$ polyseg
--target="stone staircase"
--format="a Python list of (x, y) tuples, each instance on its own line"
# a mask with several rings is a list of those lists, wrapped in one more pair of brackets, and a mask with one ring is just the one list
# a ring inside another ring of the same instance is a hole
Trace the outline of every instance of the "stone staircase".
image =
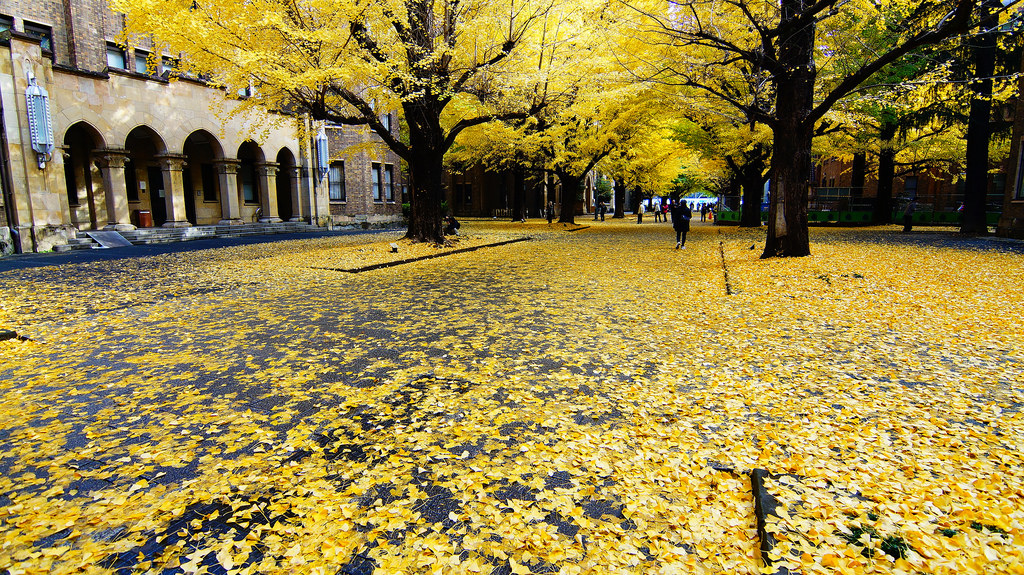
[[(238, 225), (207, 225), (182, 228), (139, 228), (135, 230), (119, 232), (122, 236), (134, 245), (143, 245), (181, 242), (204, 238), (223, 237), (237, 237), (314, 231), (323, 229), (305, 222), (281, 222), (277, 223), (249, 223)], [(56, 246), (54, 250), (58, 252), (102, 248), (99, 244), (83, 232), (80, 236), (69, 240), (67, 245)]]

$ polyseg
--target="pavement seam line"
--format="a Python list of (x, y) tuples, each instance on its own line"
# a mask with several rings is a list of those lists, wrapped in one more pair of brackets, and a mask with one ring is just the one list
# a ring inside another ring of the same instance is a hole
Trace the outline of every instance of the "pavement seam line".
[(458, 249), (453, 251), (411, 258), (356, 268), (311, 267), (311, 269), (352, 273), (358, 273), (380, 269), (431, 259), (463, 253), (474, 251), (485, 248), (501, 246), (531, 240), (533, 237), (525, 237), (489, 244)]
[(733, 293), (731, 287), (728, 270), (725, 257), (724, 250), (724, 242), (720, 241), (719, 244), (719, 249), (720, 253), (724, 279), (726, 295), (732, 295)]

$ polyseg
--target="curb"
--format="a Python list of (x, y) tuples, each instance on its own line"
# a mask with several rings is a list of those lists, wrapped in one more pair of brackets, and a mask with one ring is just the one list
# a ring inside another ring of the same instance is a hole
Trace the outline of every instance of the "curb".
[(524, 237), (511, 240), (454, 250), (449, 252), (440, 253), (371, 265), (358, 268), (343, 268), (313, 267), (312, 269), (352, 273), (358, 273), (380, 269), (431, 259), (469, 252), (490, 247), (496, 247), (531, 240), (531, 237)]

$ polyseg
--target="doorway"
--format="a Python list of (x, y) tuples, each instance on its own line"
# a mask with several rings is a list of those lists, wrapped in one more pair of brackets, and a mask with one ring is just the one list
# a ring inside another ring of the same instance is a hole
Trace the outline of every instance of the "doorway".
[(167, 221), (166, 196), (164, 185), (163, 170), (158, 166), (149, 166), (147, 169), (148, 181), (150, 192), (151, 207), (154, 224), (157, 226), (161, 226)]

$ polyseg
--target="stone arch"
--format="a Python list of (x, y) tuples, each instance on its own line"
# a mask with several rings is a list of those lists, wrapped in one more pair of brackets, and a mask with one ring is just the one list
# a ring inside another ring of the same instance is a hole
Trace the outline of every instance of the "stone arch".
[(218, 174), (218, 166), (224, 159), (223, 147), (215, 136), (205, 129), (198, 129), (188, 134), (181, 146), (184, 162), (182, 170), (182, 179), (186, 219), (194, 225), (203, 224), (214, 224), (222, 219), (221, 196), (223, 192)]
[(131, 129), (125, 136), (124, 147), (127, 154), (127, 160), (125, 164), (125, 181), (130, 209), (151, 212), (153, 223), (159, 226), (168, 221), (167, 205), (171, 192), (170, 187), (165, 180), (161, 157), (166, 156), (167, 148), (163, 138), (153, 129), (145, 124), (140, 124)]
[(298, 183), (298, 177), (295, 156), (287, 147), (282, 147), (278, 152), (276, 159), (278, 170), (276, 181), (276, 189), (278, 216), (284, 220), (299, 220), (301, 213), (301, 208), (299, 204)]
[(263, 173), (266, 165), (266, 157), (261, 147), (254, 140), (246, 140), (238, 148), (236, 156), (238, 160), (238, 190), (243, 220), (252, 221), (267, 214), (268, 208), (263, 199), (269, 196), (270, 191)]
[(102, 155), (100, 151), (105, 147), (103, 135), (87, 121), (79, 121), (68, 127), (63, 136), (64, 169), (67, 204), (68, 221), (81, 230), (102, 228), (107, 222), (107, 210), (103, 175), (98, 164)]

